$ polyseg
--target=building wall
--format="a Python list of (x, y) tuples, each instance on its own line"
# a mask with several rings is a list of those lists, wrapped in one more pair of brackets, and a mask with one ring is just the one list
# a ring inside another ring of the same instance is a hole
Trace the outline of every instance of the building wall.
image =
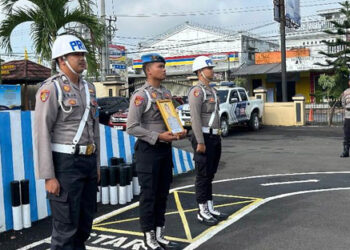
[(300, 79), (296, 84), (296, 89), (295, 87), (296, 93), (297, 94), (301, 94), (305, 97), (305, 101), (308, 102), (310, 102), (310, 82), (311, 84), (310, 76), (310, 72), (301, 72), (300, 75)]
[(112, 92), (112, 96), (119, 96), (119, 90), (123, 88), (124, 87), (117, 85), (119, 86), (113, 85), (106, 85), (102, 84), (99, 82), (94, 82), (93, 84), (95, 85), (96, 89), (96, 94), (97, 98), (106, 97), (111, 96), (109, 95), (110, 91)]

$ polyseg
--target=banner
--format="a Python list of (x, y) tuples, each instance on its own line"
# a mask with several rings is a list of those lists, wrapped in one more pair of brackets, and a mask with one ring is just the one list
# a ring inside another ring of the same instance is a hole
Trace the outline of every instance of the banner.
[[(35, 180), (34, 169), (36, 160), (34, 158), (33, 125), (34, 112), (27, 111), (23, 112), (19, 111), (4, 111), (0, 113), (0, 128), (1, 132), (0, 137), (0, 232), (6, 231), (13, 228), (11, 199), (10, 186), (11, 181), (16, 180), (29, 179), (29, 184), (31, 219), (32, 222), (42, 219), (50, 215), (51, 211), (46, 197), (45, 184), (44, 180)], [(134, 152), (134, 146), (136, 138), (131, 136), (124, 132), (100, 124), (100, 146), (101, 144), (100, 162), (101, 166), (108, 166), (111, 157), (120, 157), (124, 158), (125, 162), (130, 163)], [(194, 169), (193, 154), (176, 148), (172, 148), (174, 165), (173, 174), (176, 175), (190, 171)]]
[(112, 45), (109, 45), (109, 60), (111, 61), (126, 62), (126, 48), (124, 46), (114, 45), (110, 44)]
[(19, 85), (0, 85), (0, 110), (16, 109), (20, 109), (21, 107), (21, 86)]

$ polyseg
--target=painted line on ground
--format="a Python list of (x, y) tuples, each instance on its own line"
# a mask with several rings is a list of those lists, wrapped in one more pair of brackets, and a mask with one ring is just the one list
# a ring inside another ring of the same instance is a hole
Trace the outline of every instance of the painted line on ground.
[(176, 206), (180, 215), (183, 226), (186, 236), (189, 241), (192, 241), (192, 237), (191, 233), (186, 216), (181, 203), (178, 193), (176, 191), (172, 194), (174, 194), (174, 198), (175, 200)]
[(267, 186), (284, 185), (296, 184), (305, 183), (315, 183), (320, 181), (316, 179), (310, 179), (308, 180), (292, 181), (285, 182), (281, 182), (267, 183), (259, 184), (262, 186)]

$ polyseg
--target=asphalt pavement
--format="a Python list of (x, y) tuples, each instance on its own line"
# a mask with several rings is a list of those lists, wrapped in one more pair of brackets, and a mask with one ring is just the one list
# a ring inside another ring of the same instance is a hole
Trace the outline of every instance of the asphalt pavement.
[[(217, 208), (230, 214), (229, 219), (212, 228), (207, 228), (196, 223), (193, 185), (195, 176), (193, 172), (175, 177), (172, 188), (178, 188), (169, 195), (167, 222), (167, 237), (178, 242), (183, 249), (315, 249), (350, 249), (350, 232), (348, 210), (350, 206), (350, 158), (345, 159), (339, 158), (342, 148), (342, 127), (265, 127), (256, 133), (243, 128), (235, 128), (222, 142), (222, 157), (214, 185), (214, 200)], [(142, 239), (137, 220), (137, 203), (132, 203), (127, 209), (119, 210), (122, 206), (99, 206), (96, 222), (87, 249), (142, 249)], [(0, 234), (0, 249), (16, 249), (32, 244), (29, 249), (49, 249), (50, 218), (34, 223), (31, 229), (20, 232), (8, 232)], [(191, 151), (190, 143), (186, 140), (174, 143), (174, 146)], [(106, 213), (110, 214), (102, 218)]]

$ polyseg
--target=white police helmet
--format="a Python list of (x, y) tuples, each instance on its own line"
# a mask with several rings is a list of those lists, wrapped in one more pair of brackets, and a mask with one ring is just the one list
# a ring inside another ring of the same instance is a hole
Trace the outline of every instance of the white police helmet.
[(195, 72), (201, 69), (208, 67), (213, 68), (215, 67), (212, 61), (209, 57), (205, 56), (199, 56), (194, 59), (192, 67), (192, 71)]
[(86, 53), (88, 52), (85, 46), (81, 40), (75, 36), (71, 35), (61, 35), (63, 36), (58, 36), (54, 42), (52, 48), (52, 60), (56, 59), (62, 56), (66, 55), (70, 53), (81, 52)]

